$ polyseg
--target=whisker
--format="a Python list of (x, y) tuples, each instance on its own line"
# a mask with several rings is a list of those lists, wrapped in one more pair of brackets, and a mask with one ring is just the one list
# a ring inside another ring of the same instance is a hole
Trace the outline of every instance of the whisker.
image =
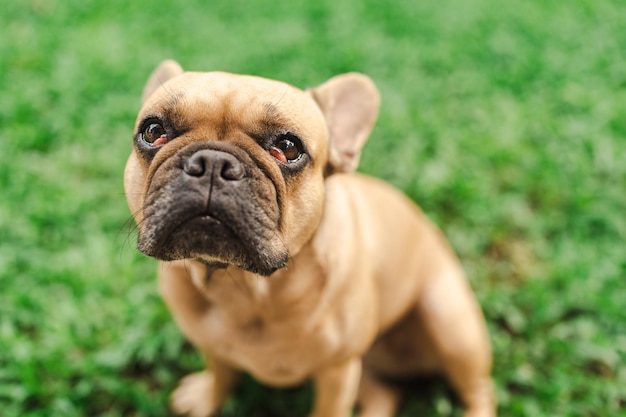
[(143, 216), (140, 222), (136, 222), (136, 217), (143, 209), (142, 207), (131, 214), (122, 227), (118, 232), (116, 236), (116, 241), (119, 239), (120, 235), (125, 228), (127, 231), (126, 236), (122, 245), (122, 249), (128, 245), (133, 234), (137, 232), (142, 224), (147, 220), (146, 216)]
[(249, 296), (251, 295), (248, 289), (232, 275), (230, 271), (226, 267), (225, 271), (227, 276), (232, 280), (235, 285), (236, 288), (243, 294)]
[[(288, 245), (279, 233), (275, 231), (272, 231), (273, 234), (276, 239), (281, 243), (284, 250), (288, 252)], [(289, 257), (289, 252), (288, 255)]]
[(163, 80), (157, 73), (157, 79), (161, 86), (169, 95), (173, 97), (174, 96), (173, 91), (168, 89), (165, 85), (167, 81), (168, 80)]
[(283, 92), (276, 102), (272, 103), (272, 107), (276, 106), (279, 102), (280, 103), (285, 96), (288, 90), (289, 90), (289, 86), (287, 84)]
[[(132, 213), (127, 219), (122, 226), (118, 231), (114, 240), (115, 244), (118, 242), (123, 231), (126, 230), (126, 235), (121, 245), (120, 252), (120, 261), (122, 255), (125, 248), (130, 247), (130, 241), (133, 234), (139, 230), (140, 223), (138, 224), (135, 219), (136, 215), (144, 209), (142, 208)], [(143, 218), (142, 222), (145, 220)]]

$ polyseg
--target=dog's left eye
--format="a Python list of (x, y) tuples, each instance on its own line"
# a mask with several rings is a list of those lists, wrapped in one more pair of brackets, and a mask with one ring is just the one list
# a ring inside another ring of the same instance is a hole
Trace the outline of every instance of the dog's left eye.
[(271, 155), (281, 163), (286, 164), (297, 161), (302, 155), (301, 143), (298, 138), (290, 134), (286, 134), (279, 137), (269, 151)]

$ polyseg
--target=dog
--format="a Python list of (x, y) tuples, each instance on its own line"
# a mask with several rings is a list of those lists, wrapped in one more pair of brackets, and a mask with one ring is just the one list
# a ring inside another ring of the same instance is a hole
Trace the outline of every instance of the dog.
[(447, 377), (464, 405), (466, 417), (488, 417), (497, 414), (491, 373), (492, 354), (484, 318), (458, 261), (440, 232), (410, 200), (382, 181), (355, 173), (363, 147), (374, 125), (380, 104), (379, 92), (369, 77), (355, 72), (336, 76), (315, 88), (302, 90), (285, 83), (258, 77), (217, 72), (184, 72), (179, 63), (169, 60), (160, 64), (146, 83), (136, 123), (133, 148), (125, 169), (124, 184), (127, 201), (138, 227), (138, 250), (161, 261), (158, 270), (159, 290), (180, 329), (205, 358), (208, 369), (185, 377), (171, 395), (171, 407), (175, 413), (199, 417), (215, 415), (231, 392), (241, 372), (246, 372), (262, 383), (280, 387), (313, 381), (314, 392), (312, 417), (349, 417), (356, 404), (360, 417), (391, 417), (397, 411), (402, 395), (390, 381), (439, 372)]

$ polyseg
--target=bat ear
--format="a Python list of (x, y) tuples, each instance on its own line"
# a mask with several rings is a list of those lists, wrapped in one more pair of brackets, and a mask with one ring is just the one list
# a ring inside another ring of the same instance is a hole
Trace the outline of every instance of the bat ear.
[(361, 150), (367, 140), (377, 118), (380, 102), (380, 95), (373, 81), (367, 76), (357, 73), (346, 73), (332, 78), (318, 87), (308, 90), (320, 108), (326, 119), (329, 131), (330, 141), (330, 151), (328, 172), (352, 172), (356, 170), (360, 158)]
[(159, 64), (159, 65), (151, 74), (144, 88), (142, 95), (142, 104), (146, 101), (151, 94), (167, 81), (183, 73), (184, 71), (178, 62), (171, 60), (165, 60)]

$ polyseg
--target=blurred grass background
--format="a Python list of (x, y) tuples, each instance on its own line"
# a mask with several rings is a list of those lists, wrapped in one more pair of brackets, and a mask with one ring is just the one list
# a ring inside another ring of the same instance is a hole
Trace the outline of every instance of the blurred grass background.
[[(626, 43), (626, 8), (621, 0), (603, 0), (499, 2), (495, 0), (387, 1), (376, 0), (260, 1), (189, 1), (3, 0), (0, 15), (0, 410), (1, 416), (167, 416), (166, 398), (180, 377), (201, 367), (200, 357), (183, 340), (155, 291), (155, 262), (136, 253), (122, 186), (122, 171), (131, 146), (132, 127), (146, 77), (161, 59), (174, 58), (193, 71), (217, 69), (281, 79), (301, 87), (313, 86), (338, 73), (355, 70), (372, 76), (384, 97), (379, 122), (365, 151), (360, 170), (390, 180), (417, 201), (445, 232), (462, 259), (489, 322), (495, 357), (495, 375), (501, 416), (626, 416)], [(308, 390), (271, 391), (247, 380), (226, 408), (224, 416), (299, 416), (307, 414)], [(444, 383), (419, 384), (402, 415), (460, 416), (460, 404)]]

